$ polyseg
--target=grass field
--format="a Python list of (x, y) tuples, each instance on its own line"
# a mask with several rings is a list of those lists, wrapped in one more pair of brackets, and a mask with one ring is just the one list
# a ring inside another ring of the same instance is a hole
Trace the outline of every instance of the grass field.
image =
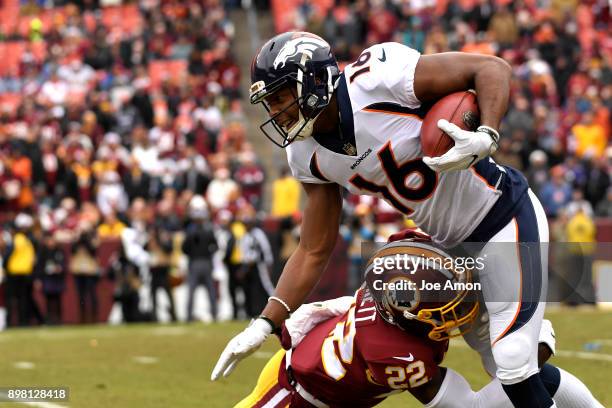
[[(13, 330), (0, 333), (0, 386), (68, 386), (70, 390), (70, 402), (57, 404), (61, 406), (97, 408), (142, 407), (230, 407), (250, 392), (262, 367), (278, 346), (275, 339), (269, 340), (260, 351), (243, 362), (229, 379), (214, 383), (209, 381), (210, 373), (218, 355), (227, 341), (244, 326), (244, 322), (235, 323), (175, 325), (96, 326)], [(547, 313), (556, 328), (559, 354), (550, 361), (575, 374), (588, 385), (604, 406), (612, 406), (612, 390), (609, 383), (612, 372), (612, 313), (587, 310), (570, 310), (560, 309)], [(452, 344), (445, 363), (463, 374), (476, 390), (488, 381), (478, 363), (477, 355), (466, 347), (462, 340)], [(418, 407), (408, 395), (389, 398), (380, 407)], [(597, 351), (584, 351), (584, 345), (595, 341), (602, 345)], [(23, 405), (5, 403), (0, 406), (18, 407)]]

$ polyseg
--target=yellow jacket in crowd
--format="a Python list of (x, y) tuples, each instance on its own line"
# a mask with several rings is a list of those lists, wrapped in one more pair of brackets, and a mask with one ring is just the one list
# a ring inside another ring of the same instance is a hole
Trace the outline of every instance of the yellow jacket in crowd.
[(585, 255), (591, 255), (595, 252), (596, 246), (596, 227), (594, 221), (586, 214), (582, 211), (579, 211), (569, 219), (566, 228), (567, 240), (571, 243), (580, 243), (580, 245), (576, 244), (570, 244), (570, 252), (575, 253), (579, 253)]
[(273, 184), (271, 216), (284, 217), (291, 216), (299, 210), (301, 187), (298, 181), (294, 177), (288, 176), (277, 179)]
[(13, 249), (7, 261), (7, 273), (14, 275), (28, 275), (32, 274), (35, 266), (36, 259), (36, 255), (34, 246), (30, 239), (22, 232), (17, 232), (13, 239)]

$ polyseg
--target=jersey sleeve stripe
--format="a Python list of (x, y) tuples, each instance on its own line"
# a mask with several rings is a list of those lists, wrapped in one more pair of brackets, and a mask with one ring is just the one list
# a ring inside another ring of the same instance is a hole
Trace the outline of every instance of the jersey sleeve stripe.
[(399, 115), (404, 116), (411, 116), (419, 120), (423, 119), (430, 108), (431, 105), (423, 104), (418, 108), (414, 109), (407, 107), (401, 105), (396, 103), (390, 102), (379, 102), (381, 103), (376, 103), (366, 106), (363, 110), (367, 112), (375, 112), (382, 113)]

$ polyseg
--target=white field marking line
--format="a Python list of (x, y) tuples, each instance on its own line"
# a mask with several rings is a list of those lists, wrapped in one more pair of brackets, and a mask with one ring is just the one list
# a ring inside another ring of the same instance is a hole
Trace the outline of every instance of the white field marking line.
[(0, 401), (7, 402), (13, 402), (21, 404), (23, 404), (35, 407), (46, 408), (67, 408), (67, 406), (49, 402), (39, 401), (41, 402), (27, 401), (20, 401), (8, 400), (8, 395), (5, 393), (0, 393)]
[(612, 355), (608, 354), (588, 352), (576, 351), (557, 350), (555, 356), (570, 358), (577, 358), (581, 359), (590, 360), (603, 361), (612, 362)]
[(275, 353), (264, 351), (258, 351), (253, 354), (254, 358), (267, 359), (273, 356), (274, 354)]
[(163, 327), (158, 327), (154, 328), (151, 332), (151, 334), (158, 336), (179, 336), (184, 335), (189, 333), (189, 330), (187, 328), (179, 327), (165, 327), (161, 326)]
[[(555, 356), (565, 358), (574, 358), (586, 360), (592, 360), (599, 361), (612, 362), (612, 355), (610, 354), (599, 353), (591, 352), (575, 351), (563, 350), (557, 350)], [(469, 345), (462, 341), (458, 340), (451, 340), (451, 347), (470, 348)]]
[(138, 363), (145, 364), (154, 364), (158, 362), (160, 360), (156, 357), (148, 356), (135, 356), (131, 359), (136, 362)]
[(33, 369), (35, 368), (35, 364), (31, 362), (27, 361), (18, 361), (13, 363), (14, 368), (21, 369)]

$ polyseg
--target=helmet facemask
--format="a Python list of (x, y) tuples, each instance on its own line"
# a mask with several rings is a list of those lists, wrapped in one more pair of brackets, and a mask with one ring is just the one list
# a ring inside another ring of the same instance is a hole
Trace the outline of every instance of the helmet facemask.
[[(375, 301), (377, 311), (384, 320), (414, 334), (426, 336), (433, 340), (442, 341), (469, 331), (478, 313), (479, 305), (470, 290), (420, 290), (422, 282), (441, 283), (449, 282), (466, 284), (472, 282), (472, 271), (468, 269), (460, 273), (453, 269), (419, 268), (415, 271), (392, 268), (375, 274), (373, 262), (375, 258), (397, 257), (397, 255), (421, 258), (424, 254), (427, 258), (440, 260), (451, 259), (449, 255), (431, 245), (410, 240), (389, 243), (374, 254), (368, 263), (365, 275), (367, 285)], [(379, 291), (375, 284), (375, 280), (395, 285), (395, 289), (383, 288)], [(410, 289), (409, 283), (414, 284), (414, 290)]]

